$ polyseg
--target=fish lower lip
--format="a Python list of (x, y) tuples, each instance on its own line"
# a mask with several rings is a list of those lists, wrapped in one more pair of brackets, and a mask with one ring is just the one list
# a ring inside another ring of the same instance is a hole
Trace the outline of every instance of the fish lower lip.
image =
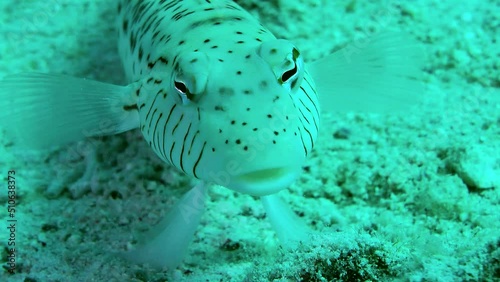
[(286, 166), (282, 167), (278, 167), (253, 171), (234, 176), (227, 187), (236, 191), (256, 196), (263, 196), (273, 194), (289, 187), (291, 183), (295, 180), (300, 170), (300, 166), (297, 168), (293, 166)]
[(282, 177), (288, 173), (289, 173), (289, 169), (285, 167), (278, 167), (280, 168), (275, 168), (259, 170), (237, 176), (240, 181), (251, 182), (255, 182), (268, 181), (271, 179), (279, 178)]

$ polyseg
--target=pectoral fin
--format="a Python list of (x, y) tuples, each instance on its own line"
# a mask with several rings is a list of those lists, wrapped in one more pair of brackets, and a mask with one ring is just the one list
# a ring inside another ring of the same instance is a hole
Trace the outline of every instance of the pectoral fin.
[(352, 44), (324, 58), (308, 64), (308, 69), (316, 84), (322, 111), (327, 112), (337, 112), (356, 111), (378, 113), (384, 113), (406, 109), (422, 100), (423, 95), (422, 68), (424, 57), (422, 50), (416, 42), (404, 34), (388, 32), (370, 37)]
[(120, 86), (84, 79), (60, 75), (55, 75), (32, 73), (25, 73), (5, 77), (0, 83), (0, 127), (5, 128), (8, 134), (13, 135), (14, 141), (29, 148), (39, 149), (60, 145), (92, 136), (116, 134), (139, 126), (139, 118), (135, 103), (131, 100), (133, 96), (134, 86)]

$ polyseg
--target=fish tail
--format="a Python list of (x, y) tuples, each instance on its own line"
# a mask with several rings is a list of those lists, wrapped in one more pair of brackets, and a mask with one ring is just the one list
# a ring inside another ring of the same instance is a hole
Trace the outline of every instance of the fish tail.
[(6, 130), (8, 136), (12, 136), (15, 143), (27, 148), (38, 149), (61, 145), (80, 140), (86, 137), (115, 134), (139, 127), (139, 118), (135, 102), (131, 104), (134, 90), (133, 85), (125, 86), (120, 86), (89, 80), (60, 75), (54, 75), (34, 73), (24, 73), (5, 77), (0, 83), (0, 126)]

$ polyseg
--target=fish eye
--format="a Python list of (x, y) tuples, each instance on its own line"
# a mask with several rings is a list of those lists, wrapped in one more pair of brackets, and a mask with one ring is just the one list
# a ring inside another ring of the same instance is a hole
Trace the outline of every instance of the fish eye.
[(295, 61), (293, 69), (291, 69), (287, 71), (282, 74), (281, 79), (282, 83), (287, 83), (288, 81), (289, 80), (297, 74), (297, 65)]
[(188, 102), (192, 100), (193, 96), (192, 92), (191, 94), (188, 88), (184, 82), (177, 80), (174, 81), (174, 86), (176, 90), (177, 90), (181, 97), (183, 104), (187, 104)]
[(296, 80), (298, 77), (298, 68), (297, 61), (300, 55), (299, 51), (295, 48), (293, 48), (292, 52), (293, 68), (286, 71), (282, 74), (280, 79), (280, 83), (284, 84), (289, 82), (289, 81), (293, 79)]
[(182, 94), (185, 94), (185, 96), (188, 92), (187, 86), (182, 82), (180, 81), (174, 81), (174, 85), (177, 91), (178, 91)]

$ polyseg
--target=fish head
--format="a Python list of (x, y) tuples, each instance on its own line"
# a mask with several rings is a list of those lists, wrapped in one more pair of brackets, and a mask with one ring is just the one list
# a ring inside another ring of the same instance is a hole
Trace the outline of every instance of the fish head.
[(190, 112), (190, 135), (186, 134), (184, 141), (191, 148), (190, 153), (194, 156), (186, 158), (185, 163), (189, 162), (195, 177), (221, 185), (236, 191), (258, 196), (272, 194), (288, 187), (298, 176), (302, 166), (316, 139), (319, 122), (319, 108), (313, 82), (308, 77), (303, 59), (298, 49), (289, 41), (275, 39), (254, 46), (237, 48), (225, 52), (211, 50), (188, 52), (179, 55), (171, 80), (171, 90), (177, 93), (186, 113)]

